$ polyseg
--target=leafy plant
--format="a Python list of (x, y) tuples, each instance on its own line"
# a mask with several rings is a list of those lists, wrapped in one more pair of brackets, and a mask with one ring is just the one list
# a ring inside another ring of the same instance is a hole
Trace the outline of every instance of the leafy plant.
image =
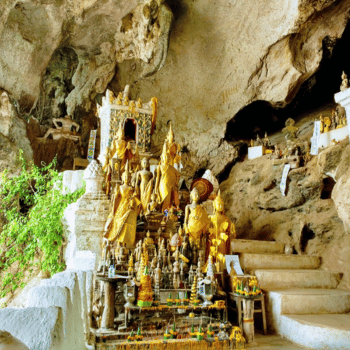
[(48, 271), (52, 274), (64, 270), (64, 264), (61, 257), (61, 249), (64, 238), (61, 220), (63, 216), (64, 209), (71, 203), (75, 202), (84, 192), (84, 188), (70, 194), (62, 194), (62, 176), (55, 170), (56, 158), (47, 166), (39, 167), (33, 164), (28, 165), (23, 156), (24, 152), (20, 151), (19, 160), (21, 167), (21, 175), (11, 178), (6, 170), (2, 173), (0, 179), (0, 207), (6, 222), (0, 234), (0, 271), (3, 277), (0, 283), (0, 296), (4, 297), (8, 292), (12, 292), (20, 286), (25, 286), (22, 281), (26, 271), (32, 272), (35, 266), (44, 271)]

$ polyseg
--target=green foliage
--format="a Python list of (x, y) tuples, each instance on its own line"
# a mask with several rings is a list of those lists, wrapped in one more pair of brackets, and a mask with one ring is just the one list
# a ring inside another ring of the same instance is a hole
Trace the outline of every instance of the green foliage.
[(27, 164), (23, 157), (24, 152), (20, 151), (19, 158), (22, 170), (20, 175), (11, 178), (6, 170), (2, 173), (0, 179), (0, 208), (6, 220), (6, 224), (0, 234), (0, 271), (3, 277), (0, 283), (0, 293), (1, 297), (23, 285), (22, 280), (26, 271), (32, 272), (35, 265), (43, 271), (48, 271), (52, 274), (64, 270), (64, 263), (61, 258), (61, 248), (63, 241), (63, 227), (61, 221), (64, 210), (69, 204), (75, 202), (84, 192), (84, 188), (73, 193), (62, 195), (62, 176), (55, 170), (56, 158), (51, 164), (41, 167)]

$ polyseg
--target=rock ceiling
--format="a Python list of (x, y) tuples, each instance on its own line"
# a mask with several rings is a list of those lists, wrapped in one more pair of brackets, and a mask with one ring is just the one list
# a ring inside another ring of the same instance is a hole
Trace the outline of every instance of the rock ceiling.
[[(320, 68), (325, 39), (331, 48), (342, 35), (349, 17), (350, 0), (271, 0), (263, 2), (252, 0), (170, 0), (166, 2), (159, 0), (119, 0), (40, 0), (30, 1), (4, 0), (0, 6), (0, 88), (7, 90), (21, 113), (38, 110), (41, 104), (45, 106), (47, 115), (60, 116), (67, 111), (74, 116), (93, 107), (108, 86), (117, 93), (126, 84), (131, 84), (131, 94), (146, 101), (156, 95), (160, 100), (160, 113), (154, 143), (159, 144), (166, 131), (166, 123), (170, 120), (174, 121), (174, 128), (180, 142), (192, 151), (198, 165), (210, 166), (209, 154), (228, 151), (228, 146), (222, 144), (228, 122), (243, 108), (255, 101), (262, 100), (279, 107), (286, 106), (294, 97), (302, 84)], [(42, 103), (43, 95), (50, 103)]]

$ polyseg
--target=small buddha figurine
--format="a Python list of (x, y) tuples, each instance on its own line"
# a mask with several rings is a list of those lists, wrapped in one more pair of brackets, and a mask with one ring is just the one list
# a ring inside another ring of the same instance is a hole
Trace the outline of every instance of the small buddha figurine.
[(141, 164), (142, 170), (138, 171), (136, 174), (136, 189), (142, 205), (142, 212), (145, 213), (147, 212), (147, 208), (150, 201), (151, 201), (151, 197), (153, 189), (153, 175), (151, 171), (149, 171), (149, 162), (148, 158), (143, 158), (141, 162)]
[(330, 127), (332, 123), (330, 118), (329, 117), (325, 117), (324, 120), (324, 133), (326, 133), (330, 131)]
[(144, 241), (144, 244), (145, 242), (147, 248), (153, 248), (155, 247), (154, 242), (155, 241), (151, 238), (150, 233), (150, 231), (147, 231), (146, 237)]
[(154, 257), (151, 262), (151, 267), (152, 271), (154, 271), (157, 265), (157, 256), (154, 256)]
[(176, 212), (176, 208), (175, 207), (171, 207), (169, 210), (167, 217), (167, 221), (177, 222), (178, 221), (178, 217)]
[(349, 82), (347, 78), (347, 76), (343, 70), (342, 74), (341, 79), (342, 77), (342, 82), (340, 87), (340, 91), (344, 91), (349, 88)]
[(258, 134), (257, 133), (256, 139), (254, 145), (255, 146), (261, 146), (262, 144), (262, 142)]
[(158, 212), (159, 205), (156, 200), (156, 195), (154, 192), (151, 194), (150, 201), (147, 205), (146, 211), (146, 215), (148, 215), (155, 212)]
[(162, 277), (162, 272), (161, 270), (159, 261), (158, 260), (157, 266), (154, 271), (154, 275), (155, 283), (156, 284), (158, 283), (160, 286)]
[(141, 260), (142, 248), (142, 244), (141, 240), (139, 240), (136, 245), (136, 247), (134, 251), (135, 256), (136, 260), (136, 261), (140, 261)]
[(116, 158), (120, 164), (120, 169), (118, 170), (122, 171), (124, 168), (127, 158), (127, 147), (128, 145), (124, 138), (124, 130), (121, 124), (120, 124), (119, 128), (114, 137), (112, 141), (111, 149), (110, 150), (111, 158)]
[(168, 271), (172, 272), (170, 271), (172, 271), (172, 266), (170, 252), (168, 252), (167, 259)]
[(129, 258), (129, 262), (128, 273), (129, 276), (132, 276), (134, 272), (133, 256), (132, 253)]
[(293, 140), (297, 139), (297, 133), (299, 129), (296, 127), (295, 126), (295, 122), (292, 118), (288, 118), (285, 123), (285, 128), (282, 129), (283, 134), (285, 135), (285, 139), (288, 140), (295, 141)]
[(340, 124), (340, 119), (339, 114), (337, 110), (334, 110), (335, 127), (335, 128), (339, 128), (341, 127)]
[(279, 159), (281, 156), (281, 151), (279, 147), (277, 146), (279, 145), (274, 145), (274, 151), (271, 157), (273, 159)]
[(174, 252), (172, 256), (173, 256), (175, 260), (179, 260), (180, 256), (179, 247), (177, 246), (175, 251)]
[(322, 115), (320, 115), (320, 133), (324, 133), (324, 127), (325, 129), (324, 120), (324, 116)]
[(183, 241), (181, 245), (180, 252), (180, 253), (188, 259), (191, 260), (191, 249), (189, 240), (189, 236), (187, 235), (185, 235), (183, 239)]
[(229, 272), (230, 277), (235, 278), (233, 277), (237, 276), (237, 274), (234, 268), (234, 262), (232, 259), (230, 262), (230, 274)]
[(209, 221), (207, 213), (203, 207), (199, 203), (200, 196), (197, 188), (193, 188), (190, 194), (191, 199), (192, 203), (186, 206), (185, 211), (185, 216), (184, 225), (185, 233), (189, 235), (190, 239), (191, 240), (196, 242), (197, 246), (200, 246), (200, 241), (202, 236), (207, 232), (209, 225)]
[(267, 135), (267, 132), (265, 132), (265, 135), (263, 141), (263, 145), (266, 149), (267, 148), (270, 146), (270, 141)]

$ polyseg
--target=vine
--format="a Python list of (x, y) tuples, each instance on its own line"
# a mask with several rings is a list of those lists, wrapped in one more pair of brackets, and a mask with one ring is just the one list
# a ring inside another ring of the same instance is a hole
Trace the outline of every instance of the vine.
[(57, 162), (55, 158), (48, 166), (39, 167), (33, 164), (28, 165), (23, 156), (23, 152), (21, 150), (18, 157), (21, 167), (21, 174), (11, 178), (6, 170), (0, 175), (0, 207), (6, 222), (0, 234), (0, 272), (3, 278), (0, 283), (0, 297), (4, 297), (8, 293), (24, 286), (23, 279), (26, 272), (32, 273), (35, 266), (43, 271), (47, 271), (53, 274), (63, 270), (65, 265), (61, 257), (61, 248), (64, 240), (63, 227), (61, 221), (65, 208), (71, 203), (75, 202), (84, 192), (84, 188), (72, 193), (62, 194), (62, 177), (55, 168)]

